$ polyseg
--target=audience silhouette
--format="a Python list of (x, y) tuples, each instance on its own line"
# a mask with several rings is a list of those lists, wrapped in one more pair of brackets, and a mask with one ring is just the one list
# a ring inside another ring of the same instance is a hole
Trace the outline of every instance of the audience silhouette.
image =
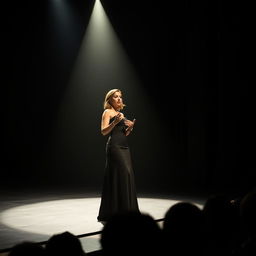
[(80, 240), (73, 234), (67, 231), (62, 233), (53, 235), (47, 242), (45, 248), (47, 255), (48, 256), (54, 256), (58, 255), (65, 256), (71, 256), (69, 255), (76, 256), (85, 256), (86, 254), (82, 247)]
[(158, 255), (161, 248), (160, 244), (160, 228), (153, 218), (149, 215), (141, 213), (135, 212), (128, 212), (114, 215), (111, 219), (107, 222), (102, 231), (101, 240), (100, 240), (104, 255), (132, 255), (137, 253), (143, 255)]
[(165, 251), (169, 251), (173, 255), (181, 255), (194, 254), (199, 255), (202, 250), (202, 246), (204, 245), (203, 238), (202, 227), (203, 221), (203, 217), (201, 209), (197, 206), (189, 202), (178, 202), (170, 207), (166, 213), (163, 224), (163, 228), (162, 228)]
[(204, 205), (203, 211), (204, 217), (204, 223), (207, 246), (209, 255), (230, 255), (235, 248), (239, 242), (240, 237), (239, 239), (238, 235), (240, 231), (240, 221), (238, 208), (236, 204), (232, 203), (231, 199), (227, 196), (223, 195), (211, 195), (207, 200)]

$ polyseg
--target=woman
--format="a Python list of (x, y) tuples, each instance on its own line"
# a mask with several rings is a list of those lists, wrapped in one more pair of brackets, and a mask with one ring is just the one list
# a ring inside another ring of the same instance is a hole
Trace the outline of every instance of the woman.
[(125, 118), (123, 113), (120, 112), (125, 106), (122, 99), (122, 92), (118, 89), (112, 89), (106, 94), (104, 104), (104, 111), (102, 115), (101, 130), (102, 135), (109, 135), (106, 147), (106, 161), (104, 181), (100, 208), (99, 210), (98, 221), (105, 222), (113, 215), (119, 213), (127, 211), (139, 211), (134, 180), (134, 175), (132, 167), (130, 152), (127, 140), (127, 137), (133, 129), (136, 120), (131, 121)]

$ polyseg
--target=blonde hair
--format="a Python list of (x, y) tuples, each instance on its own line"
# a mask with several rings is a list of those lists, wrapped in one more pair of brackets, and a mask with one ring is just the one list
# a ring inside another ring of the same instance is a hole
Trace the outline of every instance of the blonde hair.
[[(112, 108), (111, 103), (110, 105), (109, 101), (113, 95), (114, 93), (118, 92), (122, 93), (120, 89), (110, 89), (112, 90), (108, 91), (105, 97), (104, 104), (103, 102), (103, 107), (104, 109), (108, 109)], [(127, 105), (123, 104), (121, 106), (121, 110)]]

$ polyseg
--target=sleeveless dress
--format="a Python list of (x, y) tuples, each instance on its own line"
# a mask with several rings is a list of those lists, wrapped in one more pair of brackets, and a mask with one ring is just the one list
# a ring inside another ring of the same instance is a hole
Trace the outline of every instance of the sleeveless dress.
[[(97, 216), (98, 221), (106, 221), (114, 214), (123, 212), (128, 211), (139, 211), (136, 192), (134, 177), (130, 152), (127, 139), (125, 132), (126, 127), (123, 119), (113, 128), (108, 139), (106, 146), (106, 157), (105, 172), (100, 206), (99, 213), (98, 218)], [(112, 122), (114, 118), (110, 118), (110, 122)]]

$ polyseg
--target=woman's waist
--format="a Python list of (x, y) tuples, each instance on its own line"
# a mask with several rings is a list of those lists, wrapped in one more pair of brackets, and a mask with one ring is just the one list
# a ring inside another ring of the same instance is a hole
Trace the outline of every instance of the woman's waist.
[(108, 140), (107, 141), (107, 145), (112, 146), (116, 145), (119, 146), (123, 146), (128, 147), (128, 143), (127, 138), (126, 136), (109, 136)]

